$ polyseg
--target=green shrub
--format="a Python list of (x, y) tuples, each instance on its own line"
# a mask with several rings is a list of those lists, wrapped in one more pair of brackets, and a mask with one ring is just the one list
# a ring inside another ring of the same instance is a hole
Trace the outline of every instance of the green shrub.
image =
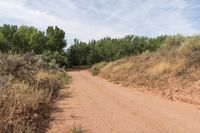
[(84, 132), (80, 124), (79, 127), (73, 126), (72, 130), (71, 128), (71, 133), (83, 133)]
[(107, 63), (108, 62), (103, 62), (99, 63), (96, 63), (98, 64), (93, 65), (91, 69), (92, 75), (98, 75), (100, 71), (100, 69), (104, 67)]
[(61, 52), (55, 51), (54, 52), (48, 51), (44, 51), (42, 55), (42, 59), (50, 65), (48, 66), (53, 68), (58, 67), (56, 68), (60, 67), (66, 67), (68, 65), (67, 56), (65, 52)]

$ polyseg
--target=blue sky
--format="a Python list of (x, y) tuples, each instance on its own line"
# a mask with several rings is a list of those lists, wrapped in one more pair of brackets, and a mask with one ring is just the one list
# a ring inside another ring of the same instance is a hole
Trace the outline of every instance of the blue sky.
[(79, 38), (80, 40), (87, 41), (93, 39), (98, 39), (106, 36), (117, 37), (121, 37), (128, 34), (144, 35), (151, 36), (155, 36), (163, 34), (177, 34), (177, 33), (189, 35), (196, 34), (200, 33), (200, 0), (0, 0), (0, 23), (1, 25), (5, 23), (20, 25), (31, 25), (35, 26), (43, 31), (48, 25), (56, 25), (65, 30), (67, 39), (70, 43), (75, 38)]

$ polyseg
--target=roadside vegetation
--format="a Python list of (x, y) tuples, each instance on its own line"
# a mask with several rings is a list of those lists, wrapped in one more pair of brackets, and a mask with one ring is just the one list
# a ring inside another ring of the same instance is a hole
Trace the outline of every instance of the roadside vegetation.
[(30, 54), (19, 55), (13, 54), (2, 54), (1, 52), (0, 57), (0, 108), (0, 131), (4, 133), (8, 132), (12, 133), (12, 132), (16, 133), (21, 132), (44, 132), (46, 126), (48, 126), (50, 110), (52, 109), (53, 105), (53, 101), (56, 97), (59, 89), (63, 87), (64, 84), (68, 81), (68, 77), (64, 71), (60, 69), (56, 69), (56, 66), (53, 68), (44, 63), (44, 62), (41, 58), (34, 56)]
[(137, 86), (146, 87), (141, 90), (146, 91), (152, 91), (158, 93), (172, 100), (179, 100), (195, 104), (200, 104), (200, 36), (196, 36), (186, 37), (179, 35), (174, 36), (168, 36), (164, 42), (163, 42), (158, 50), (154, 52), (144, 51), (141, 55), (127, 57), (113, 62), (111, 62), (100, 70), (100, 75), (112, 81), (122, 83), (122, 84), (132, 86), (137, 88)]
[(92, 75), (94, 75), (94, 76), (99, 74), (99, 73), (101, 69), (102, 68), (108, 63), (106, 62), (102, 62), (94, 64), (91, 68)]
[(33, 27), (23, 26), (19, 27), (11, 25), (3, 25), (0, 29), (0, 133), (36, 133), (45, 132), (50, 120), (50, 113), (54, 106), (54, 101), (56, 98), (59, 90), (69, 81), (69, 77), (63, 68), (66, 67), (66, 53), (63, 51), (66, 46), (65, 35), (64, 31), (56, 27), (49, 26), (45, 32), (40, 31)]
[(74, 125), (72, 129), (71, 128), (71, 133), (84, 133), (83, 129), (82, 128), (80, 124), (78, 127)]

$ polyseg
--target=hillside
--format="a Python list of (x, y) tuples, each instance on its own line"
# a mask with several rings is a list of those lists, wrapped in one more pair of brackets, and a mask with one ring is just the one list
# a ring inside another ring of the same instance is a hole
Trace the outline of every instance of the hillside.
[(100, 75), (105, 78), (116, 83), (121, 83), (127, 86), (133, 86), (131, 87), (138, 86), (143, 87), (142, 91), (150, 91), (159, 94), (172, 100), (179, 100), (195, 104), (200, 104), (200, 36), (185, 37), (178, 35), (176, 36), (171, 36), (166, 38), (165, 43), (161, 44), (161, 48), (154, 52), (150, 52), (146, 51), (140, 55), (127, 57), (113, 62), (108, 63), (108, 64), (100, 70)]

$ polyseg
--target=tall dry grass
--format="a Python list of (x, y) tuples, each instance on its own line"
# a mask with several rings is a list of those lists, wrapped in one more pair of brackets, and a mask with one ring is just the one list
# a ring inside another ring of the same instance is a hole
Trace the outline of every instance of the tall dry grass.
[(0, 132), (5, 133), (10, 132), (8, 133), (30, 132), (28, 133), (35, 132), (45, 132), (45, 126), (47, 126), (49, 121), (49, 114), (53, 104), (52, 100), (55, 99), (58, 91), (64, 84), (68, 79), (68, 77), (65, 72), (55, 69), (44, 69), (46, 64), (39, 60), (35, 56), (27, 54), (28, 55), (20, 55), (4, 54), (0, 53), (0, 114)]

